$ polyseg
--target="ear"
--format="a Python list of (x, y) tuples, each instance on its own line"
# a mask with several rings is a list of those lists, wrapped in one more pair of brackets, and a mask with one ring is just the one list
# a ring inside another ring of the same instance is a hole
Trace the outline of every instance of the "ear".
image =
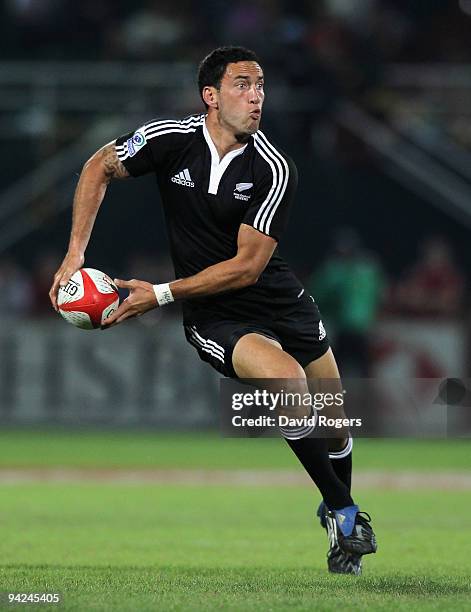
[(213, 86), (205, 86), (202, 92), (202, 96), (204, 101), (209, 107), (214, 109), (218, 109), (218, 90)]

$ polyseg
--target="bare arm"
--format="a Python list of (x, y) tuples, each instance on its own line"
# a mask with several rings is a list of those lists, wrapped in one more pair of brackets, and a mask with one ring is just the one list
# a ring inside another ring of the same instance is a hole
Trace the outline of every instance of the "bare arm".
[[(231, 259), (217, 263), (188, 278), (176, 280), (169, 284), (175, 300), (207, 296), (230, 290), (238, 289), (255, 284), (266, 266), (272, 255), (277, 243), (274, 239), (259, 232), (250, 226), (241, 224), (238, 236), (238, 250), (236, 255)], [(117, 310), (106, 322), (107, 326), (141, 314), (157, 306), (157, 302), (152, 283), (138, 280), (124, 281), (117, 279), (116, 284), (120, 287), (129, 289), (130, 293)]]
[(84, 165), (75, 193), (73, 207), (72, 227), (68, 252), (80, 253), (83, 255), (88, 244), (97, 213), (106, 193), (107, 186), (113, 178), (124, 178), (130, 175), (118, 158), (115, 150), (114, 141), (99, 149)]
[(118, 159), (113, 141), (100, 149), (86, 162), (81, 173), (74, 197), (71, 235), (70, 236), (68, 251), (59, 269), (56, 273), (49, 294), (53, 307), (57, 310), (57, 294), (60, 286), (65, 286), (70, 278), (79, 268), (83, 266), (85, 250), (89, 241), (98, 211), (106, 193), (107, 186), (113, 178), (127, 178), (129, 174), (124, 166)]

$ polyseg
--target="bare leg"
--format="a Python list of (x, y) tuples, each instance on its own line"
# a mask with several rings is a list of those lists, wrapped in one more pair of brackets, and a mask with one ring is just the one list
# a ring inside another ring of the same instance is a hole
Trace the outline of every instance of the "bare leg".
[[(339, 371), (332, 350), (329, 348), (327, 352), (319, 358), (309, 363), (304, 369), (305, 373), (310, 385), (316, 385), (316, 381), (319, 381), (319, 391), (326, 390), (321, 388), (322, 384), (322, 380), (325, 380), (328, 387), (328, 391), (333, 392), (342, 392), (342, 386)], [(329, 451), (337, 451), (345, 447), (348, 438), (337, 437), (339, 438), (329, 438)], [(335, 418), (346, 418), (342, 408), (340, 408), (337, 414), (333, 413), (332, 416)]]
[(234, 369), (239, 378), (270, 378), (275, 379), (279, 378), (298, 379), (306, 385), (306, 376), (304, 371), (297, 361), (282, 349), (279, 343), (260, 334), (254, 333), (249, 333), (240, 338), (234, 349), (232, 358)]

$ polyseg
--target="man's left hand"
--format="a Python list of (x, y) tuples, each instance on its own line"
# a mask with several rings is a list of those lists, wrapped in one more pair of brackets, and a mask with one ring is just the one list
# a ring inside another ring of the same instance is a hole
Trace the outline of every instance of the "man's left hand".
[(152, 284), (148, 282), (134, 279), (127, 281), (116, 279), (114, 281), (117, 287), (129, 290), (129, 295), (119, 306), (117, 310), (108, 317), (101, 327), (105, 329), (113, 325), (118, 324), (127, 319), (141, 315), (154, 308), (159, 307)]

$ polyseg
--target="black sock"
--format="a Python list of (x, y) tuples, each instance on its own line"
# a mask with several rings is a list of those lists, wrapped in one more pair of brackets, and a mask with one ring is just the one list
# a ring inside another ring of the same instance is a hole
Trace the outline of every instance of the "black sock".
[(334, 470), (328, 454), (328, 440), (320, 438), (303, 438), (296, 440), (291, 440), (284, 438), (298, 458), (321, 493), (326, 504), (331, 510), (338, 509), (354, 504), (347, 486), (339, 479)]
[[(337, 451), (328, 451), (332, 466), (337, 476), (347, 487), (350, 493), (351, 491), (352, 467), (352, 443), (350, 438), (343, 450)], [(344, 452), (348, 452), (346, 456), (342, 456)]]
[(331, 464), (337, 477), (347, 486), (349, 492), (351, 492), (351, 486), (352, 464), (352, 453), (350, 452), (348, 456), (340, 459), (331, 459)]

